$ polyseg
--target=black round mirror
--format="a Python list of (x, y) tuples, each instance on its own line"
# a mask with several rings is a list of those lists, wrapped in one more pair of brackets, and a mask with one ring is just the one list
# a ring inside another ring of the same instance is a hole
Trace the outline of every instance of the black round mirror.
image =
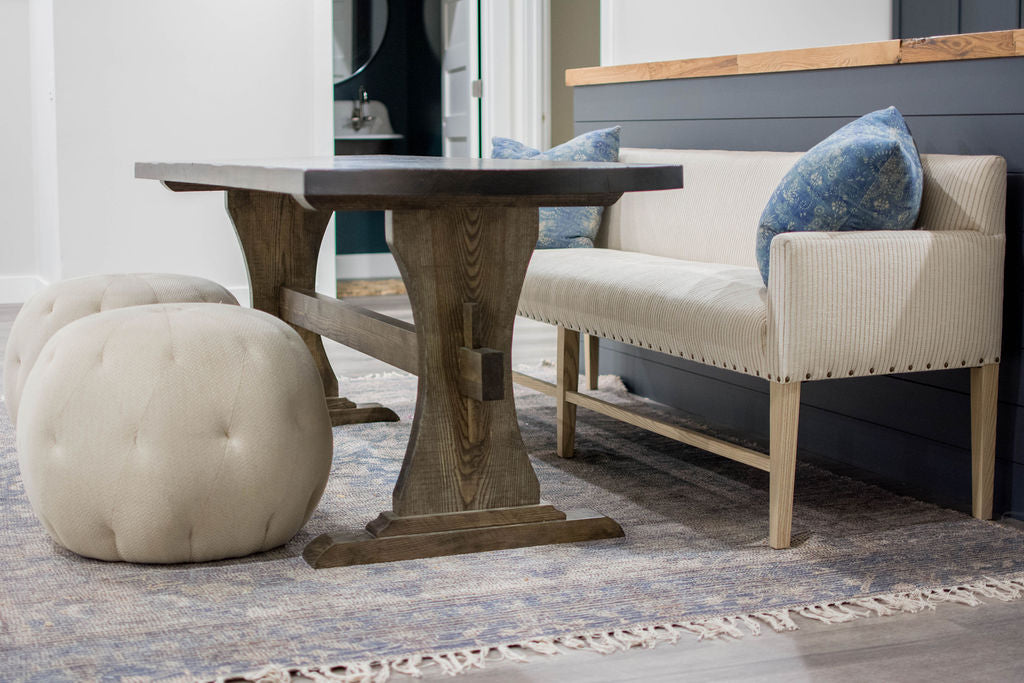
[(343, 81), (359, 72), (373, 57), (381, 46), (386, 30), (388, 18), (387, 0), (333, 0), (333, 62), (334, 84)]

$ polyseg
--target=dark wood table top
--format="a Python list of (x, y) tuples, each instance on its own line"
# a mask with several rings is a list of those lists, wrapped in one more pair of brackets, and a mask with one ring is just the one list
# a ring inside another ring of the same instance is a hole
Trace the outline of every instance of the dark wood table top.
[[(433, 200), (449, 198), (453, 201), (489, 198), (517, 197), (517, 204), (557, 205), (608, 204), (623, 192), (682, 188), (682, 167), (677, 165), (448, 158), (386, 155), (185, 163), (136, 163), (135, 177), (164, 181), (170, 189), (181, 191), (224, 189), (240, 189), (289, 194), (315, 205), (340, 204), (346, 196), (373, 204), (376, 199), (382, 209), (392, 202), (407, 203), (415, 198)], [(337, 201), (316, 201), (317, 198), (333, 198)]]

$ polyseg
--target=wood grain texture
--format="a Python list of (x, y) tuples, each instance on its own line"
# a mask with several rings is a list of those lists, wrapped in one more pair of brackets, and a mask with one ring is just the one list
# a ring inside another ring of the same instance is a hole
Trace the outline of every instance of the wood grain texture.
[[(598, 398), (577, 392), (566, 391), (566, 401), (572, 405), (585, 408), (672, 439), (765, 471), (769, 471), (769, 456), (754, 450), (740, 446), (708, 435), (644, 416)], [(552, 397), (558, 397), (558, 389), (557, 385), (514, 371), (513, 376), (516, 383)]]
[[(244, 190), (229, 190), (226, 194), (227, 210), (235, 228), (245, 260), (253, 308), (281, 317), (281, 291), (284, 286), (310, 290), (315, 288), (316, 266), (320, 247), (327, 225), (332, 215), (330, 211), (308, 211), (288, 195)], [(338, 396), (338, 382), (325, 353), (320, 335), (292, 324), (311, 352), (322, 381), (326, 397)]]
[(586, 385), (587, 389), (594, 390), (598, 389), (599, 367), (599, 344), (600, 338), (595, 335), (585, 334), (583, 347), (584, 351), (584, 362)]
[(744, 74), (853, 67), (898, 63), (900, 58), (900, 40), (890, 40), (869, 43), (756, 53), (738, 55), (737, 59), (738, 73)]
[[(408, 448), (393, 496), (392, 510), (400, 517), (538, 504), (539, 486), (520, 435), (513, 398), (510, 359), (513, 323), (522, 283), (538, 232), (538, 212), (532, 208), (450, 208), (443, 210), (389, 212), (386, 223), (386, 238), (408, 288), (418, 338), (419, 376), (416, 411)], [(503, 399), (484, 402), (472, 401), (461, 396), (460, 348), (464, 346), (465, 303), (476, 304), (472, 326), (478, 345), (503, 353)]]
[(391, 409), (376, 403), (365, 403), (361, 404), (354, 404), (350, 407), (329, 407), (328, 411), (331, 419), (332, 426), (340, 426), (352, 424), (361, 424), (371, 422), (395, 422), (400, 420), (399, 416)]
[(499, 526), (493, 526), (429, 533), (394, 536), (374, 537), (367, 532), (324, 534), (313, 540), (304, 550), (303, 557), (315, 569), (395, 561), (533, 546), (554, 543), (579, 542), (620, 537), (624, 535), (620, 526), (613, 520), (587, 510), (566, 512), (566, 519)]
[(579, 86), (776, 72), (841, 68), (847, 67), (1011, 57), (1024, 55), (1024, 29), (883, 41), (847, 45), (789, 50), (600, 67), (589, 67), (566, 70), (565, 81), (567, 86)]
[(776, 550), (790, 547), (800, 401), (800, 382), (784, 383), (771, 382), (770, 387), (770, 424), (769, 545)]
[(910, 39), (903, 40), (900, 52), (900, 62), (905, 63), (914, 63), (1003, 57), (1017, 55), (1014, 30), (952, 35)]
[(548, 504), (536, 505), (441, 514), (400, 517), (389, 511), (382, 512), (378, 518), (367, 524), (366, 529), (371, 535), (378, 537), (436, 532), (470, 528), (506, 525), (542, 521), (561, 520), (566, 518), (565, 513)]
[(972, 464), (972, 515), (980, 519), (992, 519), (997, 416), (998, 406), (998, 364), (989, 364), (971, 369), (970, 389), (971, 397), (971, 442)]
[(638, 190), (674, 189), (682, 186), (681, 166), (669, 165), (571, 161), (476, 159), (386, 155), (315, 157), (289, 160), (269, 159), (264, 160), (185, 163), (165, 162), (136, 162), (136, 177), (164, 181), (168, 186), (194, 191), (201, 185), (290, 195), (304, 208), (418, 209), (459, 204), (522, 206), (593, 205), (613, 203), (622, 192)]
[(574, 453), (576, 406), (568, 401), (568, 393), (578, 391), (579, 365), (579, 333), (558, 325), (557, 332), (556, 366), (557, 385), (556, 389), (557, 433), (557, 454), (563, 458), (571, 458)]
[(596, 192), (583, 194), (535, 194), (524, 197), (519, 195), (499, 196), (489, 196), (461, 194), (443, 194), (439, 193), (418, 197), (384, 195), (348, 196), (307, 196), (301, 198), (302, 202), (311, 208), (332, 208), (336, 210), (355, 211), (375, 211), (408, 209), (415, 210), (430, 208), (444, 208), (454, 205), (469, 207), (522, 207), (526, 206), (538, 208), (548, 206), (611, 206), (622, 196), (622, 192)]
[(306, 329), (367, 354), (410, 373), (417, 374), (419, 369), (417, 336), (414, 325), (310, 290), (286, 287), (281, 289), (280, 317), (293, 325)]

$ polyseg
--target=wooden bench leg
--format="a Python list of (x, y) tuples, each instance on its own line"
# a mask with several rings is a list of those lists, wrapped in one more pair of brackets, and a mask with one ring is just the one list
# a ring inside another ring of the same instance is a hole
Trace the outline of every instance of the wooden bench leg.
[(584, 338), (584, 360), (586, 384), (589, 390), (595, 390), (598, 388), (599, 366), (599, 337), (585, 333)]
[(991, 519), (993, 508), (994, 469), (995, 453), (996, 423), (998, 399), (998, 364), (991, 364), (971, 369), (971, 438), (972, 460), (972, 515), (980, 519)]
[(800, 382), (782, 384), (770, 383), (770, 483), (769, 538), (770, 546), (775, 549), (788, 548), (790, 544), (797, 443), (798, 424), (800, 401)]
[(557, 332), (557, 360), (556, 364), (557, 382), (556, 400), (557, 404), (557, 452), (560, 457), (569, 458), (574, 454), (575, 423), (577, 406), (566, 401), (566, 391), (578, 391), (579, 353), (579, 333), (558, 325)]

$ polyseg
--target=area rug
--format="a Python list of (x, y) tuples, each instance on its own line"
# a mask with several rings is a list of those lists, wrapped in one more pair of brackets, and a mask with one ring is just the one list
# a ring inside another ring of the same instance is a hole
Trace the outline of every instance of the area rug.
[[(1024, 594), (1024, 532), (907, 498), (803, 464), (797, 470), (793, 549), (773, 552), (767, 545), (768, 475), (581, 410), (576, 458), (562, 461), (555, 454), (555, 410), (551, 398), (517, 388), (520, 424), (547, 500), (563, 508), (588, 507), (616, 518), (627, 534), (621, 539), (314, 571), (300, 558), (303, 546), (318, 534), (344, 525), (356, 530), (390, 504), (390, 492), (402, 459), (413, 410), (415, 377), (391, 375), (343, 381), (344, 392), (357, 400), (377, 400), (398, 410), (401, 422), (336, 428), (334, 465), (330, 485), (313, 519), (287, 547), (239, 560), (194, 565), (146, 566), (85, 560), (54, 545), (32, 515), (18, 475), (12, 429), (3, 410), (0, 419), (0, 678), (11, 681), (166, 680), (288, 680), (291, 672), (319, 680), (381, 681), (436, 665), (449, 674), (467, 671), (499, 658), (532, 658), (578, 648), (608, 652), (687, 636), (737, 638), (767, 629), (794, 629), (804, 617), (832, 623), (925, 609), (950, 601), (974, 605), (989, 599), (1013, 599)], [(615, 378), (603, 378), (600, 397), (657, 414), (657, 407), (629, 396)]]

